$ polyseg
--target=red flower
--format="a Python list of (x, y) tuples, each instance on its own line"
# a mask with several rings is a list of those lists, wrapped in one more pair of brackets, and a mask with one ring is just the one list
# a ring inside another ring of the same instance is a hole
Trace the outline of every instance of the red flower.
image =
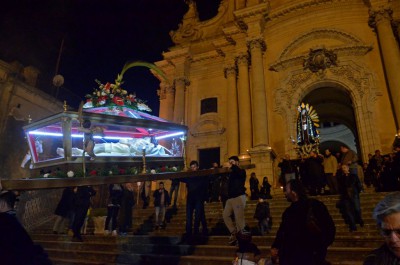
[(123, 106), (124, 106), (124, 102), (122, 98), (115, 96), (113, 99), (113, 101), (116, 105)]
[(119, 169), (119, 174), (121, 175), (125, 175), (126, 171), (125, 169)]
[(93, 170), (89, 172), (89, 175), (92, 176), (96, 176), (97, 175), (97, 171), (95, 170)]
[(160, 171), (162, 172), (166, 172), (166, 167), (164, 166), (163, 165)]
[(107, 82), (104, 87), (104, 90), (110, 90), (111, 84), (108, 82)]

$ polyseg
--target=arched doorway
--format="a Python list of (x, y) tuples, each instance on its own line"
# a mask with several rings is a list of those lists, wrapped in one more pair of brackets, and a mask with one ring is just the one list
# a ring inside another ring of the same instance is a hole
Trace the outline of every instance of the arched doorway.
[(355, 116), (352, 100), (350, 94), (344, 89), (333, 87), (324, 86), (313, 90), (303, 98), (302, 102), (307, 103), (314, 107), (318, 114), (320, 122), (320, 149), (321, 151), (327, 148), (331, 148), (334, 153), (338, 152), (341, 144), (345, 144), (358, 153), (360, 153), (359, 141)]

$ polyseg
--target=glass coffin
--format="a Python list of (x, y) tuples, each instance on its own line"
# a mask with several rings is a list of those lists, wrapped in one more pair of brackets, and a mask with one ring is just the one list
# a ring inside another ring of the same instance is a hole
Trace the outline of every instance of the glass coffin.
[[(99, 165), (103, 163), (127, 163), (131, 164), (141, 163), (144, 155), (148, 164), (154, 163), (158, 164), (153, 166), (183, 165), (184, 141), (187, 131), (187, 127), (179, 124), (174, 124), (160, 118), (138, 111), (127, 108), (112, 109), (106, 108), (94, 108), (84, 111), (80, 116), (78, 112), (68, 111), (54, 115), (30, 124), (24, 127), (30, 150), (33, 168), (40, 168), (64, 165), (69, 165), (86, 163)], [(85, 148), (85, 139), (94, 139), (93, 153), (90, 157), (88, 152), (82, 152)], [(86, 131), (82, 126), (90, 121)]]

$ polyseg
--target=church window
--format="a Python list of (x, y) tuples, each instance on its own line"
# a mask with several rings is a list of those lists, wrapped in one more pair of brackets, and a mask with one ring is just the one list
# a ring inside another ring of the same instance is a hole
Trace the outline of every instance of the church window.
[(217, 105), (217, 98), (215, 97), (213, 98), (208, 98), (201, 100), (201, 115), (208, 113), (214, 112), (216, 113), (218, 112)]

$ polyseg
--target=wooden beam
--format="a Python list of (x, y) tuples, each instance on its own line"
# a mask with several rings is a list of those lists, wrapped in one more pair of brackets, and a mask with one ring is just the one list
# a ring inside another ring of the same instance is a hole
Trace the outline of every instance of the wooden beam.
[(25, 179), (13, 179), (1, 180), (1, 186), (6, 190), (29, 190), (46, 189), (61, 188), (77, 186), (85, 186), (89, 185), (93, 186), (107, 184), (112, 184), (144, 181), (147, 180), (153, 181), (180, 178), (204, 176), (219, 175), (227, 174), (231, 171), (227, 168), (217, 168), (215, 169), (211, 169), (195, 171), (170, 172), (151, 174), (125, 175), (103, 176), (97, 176), (82, 178), (47, 178)]

